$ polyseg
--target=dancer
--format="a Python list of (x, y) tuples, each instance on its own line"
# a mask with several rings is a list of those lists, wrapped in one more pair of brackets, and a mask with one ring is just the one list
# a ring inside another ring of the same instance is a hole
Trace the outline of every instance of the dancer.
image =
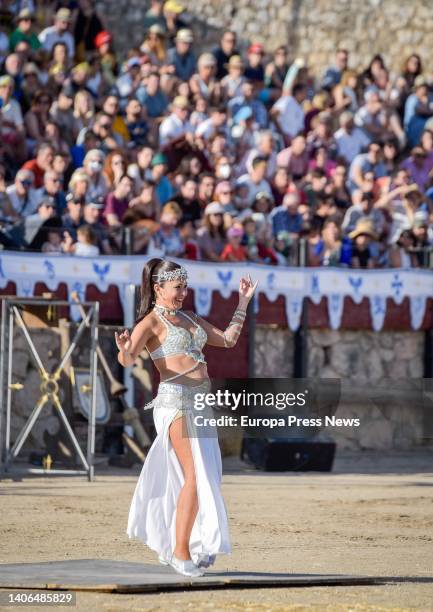
[(132, 366), (141, 351), (146, 347), (160, 374), (160, 381), (157, 395), (144, 409), (154, 407), (153, 417), (157, 435), (148, 453), (136, 486), (130, 507), (127, 530), (128, 538), (138, 538), (156, 552), (161, 563), (171, 565), (177, 572), (187, 576), (203, 576), (205, 567), (213, 565), (217, 554), (230, 554), (231, 548), (226, 508), (221, 492), (222, 465), (216, 427), (206, 427), (206, 435), (198, 434), (194, 422), (193, 406), (196, 394), (206, 394), (211, 386), (202, 349), (205, 344), (227, 348), (235, 347), (246, 316), (246, 309), (258, 283), (253, 284), (251, 277), (241, 278), (239, 288), (239, 303), (227, 328), (223, 331), (191, 312), (182, 311), (181, 307), (187, 293), (187, 271), (183, 266), (171, 261), (154, 258), (145, 263), (142, 276), (141, 303), (138, 318), (131, 334), (127, 330), (115, 335), (119, 362), (125, 367)]

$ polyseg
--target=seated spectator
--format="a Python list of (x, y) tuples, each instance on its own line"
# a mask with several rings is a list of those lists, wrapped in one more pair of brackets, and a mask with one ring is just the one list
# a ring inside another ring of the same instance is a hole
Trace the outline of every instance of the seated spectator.
[(216, 78), (223, 81), (230, 70), (230, 63), (233, 57), (239, 57), (236, 47), (237, 41), (237, 36), (235, 32), (231, 30), (225, 30), (222, 35), (219, 46), (212, 51), (216, 61)]
[(194, 38), (191, 30), (185, 28), (179, 30), (176, 35), (174, 47), (168, 50), (166, 63), (171, 69), (172, 74), (179, 78), (182, 81), (188, 81), (194, 73), (196, 68), (196, 59), (194, 54), (191, 49)]
[(136, 92), (136, 97), (145, 109), (147, 116), (151, 119), (156, 119), (164, 116), (169, 104), (169, 101), (166, 95), (162, 90), (160, 86), (160, 75), (156, 72), (151, 72), (145, 81), (145, 84), (142, 83)]
[(54, 24), (44, 29), (39, 35), (39, 39), (44, 49), (50, 53), (55, 44), (62, 41), (67, 47), (69, 58), (72, 59), (75, 53), (75, 45), (73, 35), (68, 31), (71, 20), (71, 11), (67, 8), (60, 8), (57, 12), (54, 19)]
[(241, 245), (241, 242), (244, 235), (244, 231), (241, 225), (234, 224), (227, 231), (227, 238), (228, 244), (225, 245), (221, 253), (220, 258), (221, 261), (239, 262), (248, 260), (247, 250), (245, 246)]
[(23, 168), (32, 171), (34, 178), (34, 186), (37, 190), (42, 187), (44, 183), (44, 176), (46, 172), (52, 169), (52, 167), (54, 156), (54, 150), (51, 144), (45, 141), (39, 144), (36, 151), (36, 157), (24, 163)]
[(383, 151), (381, 145), (372, 141), (368, 147), (368, 152), (359, 154), (354, 158), (350, 166), (349, 173), (349, 187), (351, 192), (362, 186), (363, 177), (366, 172), (372, 172), (375, 179), (389, 175), (383, 160)]
[(414, 91), (406, 100), (404, 111), (404, 128), (406, 133), (409, 147), (413, 147), (419, 144), (420, 138), (428, 119), (433, 116), (433, 97), (429, 90), (426, 80), (420, 75), (415, 78), (414, 85)]
[(290, 233), (292, 238), (296, 239), (301, 231), (303, 222), (302, 215), (297, 211), (300, 203), (299, 195), (296, 193), (288, 193), (284, 198), (282, 204), (274, 208), (270, 213), (268, 217), (268, 222), (272, 230), (272, 234), (275, 238), (280, 231), (286, 231)]
[(91, 225), (83, 224), (77, 230), (77, 239), (75, 242), (69, 233), (65, 232), (65, 237), (62, 243), (63, 251), (77, 256), (94, 257), (100, 254), (99, 248), (97, 245), (97, 237), (93, 230)]
[(251, 171), (247, 174), (240, 176), (237, 181), (237, 185), (245, 185), (248, 189), (248, 204), (251, 206), (258, 192), (265, 192), (272, 196), (272, 192), (268, 182), (265, 178), (267, 170), (267, 158), (257, 156), (251, 163)]
[(123, 217), (129, 206), (129, 202), (131, 198), (133, 187), (133, 180), (125, 173), (120, 179), (112, 192), (109, 192), (105, 200), (105, 205), (103, 213), (103, 217), (108, 225), (114, 227), (121, 226)]
[(217, 66), (215, 58), (211, 53), (203, 53), (199, 58), (197, 64), (198, 73), (193, 74), (189, 82), (191, 91), (193, 95), (198, 95), (204, 98), (209, 103), (215, 105), (219, 104), (221, 100), (222, 94), (220, 81), (216, 77), (216, 66)]
[(230, 99), (242, 96), (242, 87), (246, 80), (244, 75), (245, 65), (240, 55), (233, 55), (225, 66), (226, 66), (226, 73), (227, 73), (221, 81), (221, 85), (224, 97)]
[(108, 255), (113, 254), (113, 249), (110, 243), (107, 230), (107, 226), (104, 226), (101, 222), (101, 214), (104, 207), (103, 201), (95, 201), (86, 203), (83, 208), (83, 215), (82, 219), (83, 223), (91, 227), (96, 237), (96, 246), (98, 246), (100, 253)]
[(128, 143), (131, 148), (136, 148), (144, 146), (148, 143), (148, 134), (149, 128), (144, 116), (143, 108), (139, 101), (135, 98), (131, 98), (126, 105), (126, 113), (125, 122), (128, 132), (129, 139)]
[(354, 115), (350, 111), (346, 111), (341, 114), (339, 121), (340, 123), (340, 129), (335, 132), (335, 139), (337, 147), (337, 152), (339, 156), (344, 158), (347, 163), (351, 164), (355, 158), (365, 150), (368, 146), (370, 141), (369, 138), (362, 129), (356, 126), (354, 122)]
[(26, 149), (24, 123), (21, 109), (17, 100), (13, 98), (14, 86), (14, 81), (12, 77), (8, 75), (0, 76), (0, 98), (2, 99), (1, 116), (1, 135), (3, 140), (13, 148), (15, 154), (20, 162), (26, 159)]
[(374, 230), (371, 220), (360, 218), (355, 228), (349, 235), (349, 237), (352, 241), (352, 252), (351, 267), (356, 268), (376, 268), (376, 262), (371, 245), (373, 241), (377, 241), (378, 237)]
[(134, 194), (139, 194), (145, 182), (151, 180), (151, 163), (153, 156), (153, 149), (147, 145), (138, 150), (137, 155), (136, 163), (132, 163), (128, 165), (127, 173), (134, 179)]
[(303, 108), (303, 103), (306, 99), (307, 91), (305, 85), (299, 83), (294, 86), (291, 93), (284, 89), (282, 95), (276, 102), (272, 108), (270, 114), (276, 125), (278, 130), (283, 137), (285, 144), (289, 146), (293, 138), (304, 131), (304, 124), (305, 114)]
[(159, 130), (160, 146), (166, 148), (172, 147), (176, 145), (178, 146), (186, 140), (189, 142), (193, 142), (193, 130), (188, 120), (189, 106), (188, 99), (184, 96), (176, 96), (173, 101), (171, 114), (165, 119), (161, 123)]
[(49, 198), (55, 203), (56, 209), (56, 215), (60, 217), (63, 213), (66, 207), (66, 197), (63, 188), (62, 179), (60, 175), (53, 170), (47, 170), (45, 173), (42, 187), (36, 191), (36, 198), (38, 203)]
[(262, 44), (258, 43), (254, 43), (247, 49), (247, 64), (245, 70), (245, 75), (246, 79), (256, 82), (260, 85), (264, 84), (265, 70), (263, 65), (264, 53), (264, 48)]
[(107, 195), (109, 188), (108, 182), (103, 172), (103, 164), (105, 157), (101, 150), (95, 149), (91, 149), (85, 156), (82, 170), (86, 173), (89, 178), (89, 182), (86, 194), (86, 202), (95, 201), (103, 198)]
[(38, 200), (34, 186), (34, 175), (30, 170), (22, 169), (17, 172), (14, 183), (6, 188), (6, 193), (11, 204), (15, 212), (17, 217), (24, 217), (36, 213), (38, 208)]
[(67, 202), (66, 212), (61, 216), (63, 226), (74, 241), (77, 239), (77, 229), (82, 225), (83, 217), (84, 201), (85, 203), (84, 197), (76, 197), (69, 193), (66, 200)]
[(150, 180), (144, 180), (141, 184), (141, 190), (138, 195), (131, 200), (129, 204), (130, 209), (134, 208), (142, 213), (143, 218), (155, 221), (159, 221), (160, 215), (160, 209), (155, 192), (155, 184)]
[(184, 253), (185, 245), (178, 227), (177, 226), (182, 216), (182, 212), (179, 206), (176, 202), (167, 202), (163, 207), (161, 211), (160, 224), (160, 229), (153, 235), (149, 244), (148, 255), (157, 256), (157, 252), (164, 256), (178, 257)]
[(268, 114), (266, 108), (262, 102), (257, 98), (254, 83), (250, 80), (245, 80), (241, 87), (242, 94), (231, 99), (228, 104), (228, 109), (233, 119), (240, 110), (246, 107), (251, 110), (251, 115), (260, 128), (263, 129), (267, 128), (268, 122)]
[(322, 228), (320, 240), (315, 244), (311, 246), (309, 261), (311, 266), (349, 266), (351, 262), (351, 247), (350, 240), (341, 237), (341, 229), (339, 219), (334, 217), (328, 217), (325, 221)]
[(419, 262), (416, 253), (414, 249), (416, 241), (415, 237), (412, 231), (408, 229), (401, 230), (395, 243), (390, 247), (389, 256), (389, 263), (392, 268), (412, 268), (419, 267)]
[(425, 151), (421, 146), (417, 146), (412, 149), (409, 157), (404, 160), (400, 165), (400, 168), (407, 170), (410, 178), (411, 182), (416, 183), (421, 192), (425, 190), (429, 182), (429, 175), (432, 168), (432, 164)]
[(304, 136), (300, 135), (294, 137), (291, 142), (290, 146), (280, 151), (277, 156), (277, 164), (279, 168), (285, 168), (288, 174), (292, 176), (294, 180), (298, 180), (304, 176), (308, 170), (309, 157), (306, 145), (306, 140)]
[(35, 18), (32, 12), (27, 8), (22, 8), (19, 12), (16, 18), (17, 27), (10, 36), (9, 41), (9, 47), (11, 51), (14, 51), (17, 45), (22, 41), (27, 42), (31, 50), (37, 50), (42, 46), (37, 35), (33, 30), (33, 26)]
[(201, 210), (199, 202), (197, 198), (198, 192), (198, 187), (196, 181), (191, 178), (187, 178), (180, 188), (180, 193), (171, 199), (178, 204), (181, 210), (182, 214), (180, 221), (192, 221), (194, 225), (201, 219)]
[(156, 153), (152, 159), (151, 166), (151, 179), (155, 185), (155, 190), (158, 201), (161, 207), (173, 197), (175, 191), (166, 174), (168, 169), (168, 161), (166, 156), (161, 153)]
[(374, 195), (370, 192), (360, 192), (359, 195), (354, 195), (355, 203), (346, 210), (342, 225), (342, 231), (347, 234), (355, 230), (360, 219), (368, 219), (372, 224), (375, 232), (380, 235), (384, 229), (385, 221), (383, 213), (380, 208), (374, 207)]
[(225, 245), (225, 232), (223, 218), (224, 212), (224, 208), (219, 202), (212, 202), (206, 206), (204, 212), (203, 225), (197, 229), (197, 241), (203, 260), (212, 261), (220, 261), (221, 254)]

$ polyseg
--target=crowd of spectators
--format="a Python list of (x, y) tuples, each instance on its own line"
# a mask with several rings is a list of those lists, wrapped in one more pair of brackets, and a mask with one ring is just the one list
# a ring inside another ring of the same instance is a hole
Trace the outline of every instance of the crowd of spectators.
[(248, 46), (231, 30), (222, 31), (219, 46), (203, 52), (205, 41), (196, 40), (187, 15), (178, 0), (151, 0), (142, 11), (143, 42), (122, 57), (114, 52), (116, 32), (110, 31), (91, 0), (44, 2), (41, 8), (37, 1), (3, 1), (0, 16), (0, 243), (5, 248), (90, 256), (124, 253), (170, 256), (209, 261), (248, 261), (279, 265), (296, 265), (301, 248), (309, 266), (414, 267), (428, 265), (433, 235), (433, 84), (423, 68), (423, 58), (413, 52), (396, 73), (387, 68), (390, 59), (376, 54), (363, 66), (354, 66), (346, 48), (335, 49), (335, 63), (322, 72), (305, 59), (291, 57), (287, 47), (267, 48), (255, 41)]

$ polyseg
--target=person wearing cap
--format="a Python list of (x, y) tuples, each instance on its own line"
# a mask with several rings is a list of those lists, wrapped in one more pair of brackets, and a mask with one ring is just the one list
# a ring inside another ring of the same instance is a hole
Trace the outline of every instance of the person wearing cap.
[(220, 257), (226, 243), (224, 224), (224, 207), (218, 202), (211, 202), (205, 207), (202, 224), (197, 230), (197, 242), (200, 249), (203, 261), (220, 261)]
[(182, 14), (185, 9), (183, 5), (176, 0), (168, 0), (164, 3), (163, 12), (167, 36), (171, 44), (175, 41), (176, 35), (179, 30), (187, 28), (188, 24), (182, 18)]
[(366, 218), (360, 218), (358, 221), (354, 230), (347, 235), (352, 241), (352, 250), (351, 267), (356, 268), (373, 268), (377, 267), (377, 262), (373, 254), (371, 246), (372, 242), (378, 241), (378, 236), (374, 230), (373, 224), (371, 220)]
[(186, 140), (191, 143), (193, 139), (193, 129), (188, 120), (189, 110), (189, 104), (188, 99), (184, 96), (176, 96), (173, 101), (171, 106), (172, 110), (171, 114), (163, 120), (160, 126), (159, 131), (160, 146), (166, 148), (180, 145)]
[(226, 74), (221, 81), (221, 86), (226, 99), (231, 99), (242, 95), (242, 85), (246, 80), (244, 74), (245, 65), (240, 55), (235, 54), (231, 56), (227, 64), (225, 64), (226, 70)]
[(248, 48), (247, 55), (247, 64), (245, 70), (245, 77), (249, 80), (256, 82), (261, 85), (264, 83), (265, 71), (263, 63), (264, 53), (264, 46), (260, 43), (254, 43)]
[(212, 54), (214, 55), (216, 62), (216, 77), (219, 81), (228, 74), (228, 66), (232, 57), (235, 56), (239, 57), (239, 53), (236, 48), (237, 40), (237, 34), (232, 30), (228, 29), (223, 32), (219, 46), (213, 49)]
[(103, 30), (96, 35), (94, 42), (95, 47), (97, 51), (102, 70), (102, 75), (108, 85), (113, 86), (117, 78), (118, 70), (117, 60), (115, 55), (112, 50), (113, 35), (109, 31)]
[(166, 175), (168, 168), (168, 158), (162, 153), (158, 152), (153, 157), (151, 163), (151, 179), (155, 184), (155, 191), (160, 207), (172, 198), (175, 192), (173, 186)]
[(427, 81), (422, 75), (418, 75), (415, 79), (414, 84), (414, 91), (407, 98), (405, 103), (403, 125), (407, 138), (409, 147), (413, 147), (419, 144), (420, 138), (428, 119), (433, 116), (433, 96), (429, 89)]
[(182, 81), (188, 81), (196, 71), (196, 57), (192, 50), (193, 34), (190, 29), (185, 28), (179, 30), (176, 35), (175, 42), (175, 46), (169, 49), (167, 53), (166, 66), (170, 68), (171, 73)]
[(71, 11), (67, 8), (60, 8), (55, 15), (53, 25), (46, 28), (40, 32), (39, 39), (44, 49), (46, 49), (50, 54), (55, 44), (60, 42), (65, 44), (67, 48), (69, 59), (73, 59), (75, 52), (75, 44), (74, 39), (69, 29), (71, 18)]
[(236, 222), (226, 231), (227, 242), (220, 256), (220, 261), (227, 261), (236, 262), (247, 261), (248, 257), (247, 249), (241, 243), (245, 233), (241, 223)]
[(32, 50), (36, 50), (41, 47), (41, 43), (36, 33), (32, 31), (34, 20), (34, 14), (27, 8), (23, 8), (18, 14), (16, 19), (17, 25), (16, 29), (11, 34), (9, 38), (9, 48), (11, 52), (14, 51), (18, 43), (22, 41), (27, 42)]
[(85, 202), (82, 211), (82, 216), (81, 223), (86, 224), (91, 226), (96, 236), (98, 246), (101, 253), (108, 254), (112, 254), (112, 249), (109, 242), (107, 228), (101, 222), (101, 213), (104, 208), (104, 204), (103, 200), (98, 200), (96, 199), (89, 202)]
[(38, 201), (36, 196), (36, 192), (34, 188), (34, 175), (30, 170), (20, 169), (15, 176), (14, 183), (10, 185), (6, 188), (6, 193), (17, 217), (24, 217), (36, 213), (38, 206)]
[(85, 196), (76, 196), (71, 193), (66, 196), (66, 209), (61, 217), (63, 226), (75, 241), (77, 238), (77, 229), (83, 222), (83, 210), (85, 202)]
[(218, 103), (221, 98), (221, 83), (215, 78), (216, 62), (215, 57), (210, 53), (202, 53), (199, 58), (197, 64), (198, 71), (191, 78), (189, 82), (190, 88), (193, 95), (202, 97), (206, 100), (215, 104)]

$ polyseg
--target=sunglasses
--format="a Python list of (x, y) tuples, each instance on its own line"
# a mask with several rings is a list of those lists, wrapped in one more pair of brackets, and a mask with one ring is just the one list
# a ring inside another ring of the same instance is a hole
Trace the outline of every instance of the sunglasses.
[(32, 181), (28, 180), (20, 180), (20, 183), (25, 186), (29, 186), (30, 187), (33, 183)]
[(106, 129), (110, 129), (111, 125), (109, 124), (103, 123), (105, 124), (100, 124), (100, 128)]
[(52, 180), (50, 181), (56, 183), (60, 183), (62, 182), (61, 179), (57, 178), (52, 178), (48, 180)]

